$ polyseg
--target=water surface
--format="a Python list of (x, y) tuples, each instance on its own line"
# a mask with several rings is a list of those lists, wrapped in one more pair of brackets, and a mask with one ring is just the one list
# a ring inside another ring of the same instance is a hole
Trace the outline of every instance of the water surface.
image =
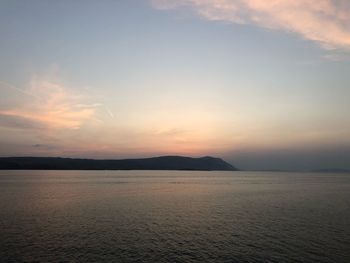
[(0, 171), (0, 262), (214, 262), (350, 262), (350, 174), (289, 173), (272, 172), (197, 172), (175, 171)]

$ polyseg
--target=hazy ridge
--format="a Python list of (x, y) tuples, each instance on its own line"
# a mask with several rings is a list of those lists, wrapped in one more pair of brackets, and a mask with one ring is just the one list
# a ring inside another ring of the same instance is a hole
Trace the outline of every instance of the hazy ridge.
[(210, 170), (233, 171), (238, 170), (237, 168), (221, 159), (208, 156), (205, 157), (195, 158), (179, 156), (161, 156), (157, 157), (136, 159), (108, 160), (82, 159), (51, 157), (4, 157), (0, 158), (0, 169), (20, 169), (59, 170)]

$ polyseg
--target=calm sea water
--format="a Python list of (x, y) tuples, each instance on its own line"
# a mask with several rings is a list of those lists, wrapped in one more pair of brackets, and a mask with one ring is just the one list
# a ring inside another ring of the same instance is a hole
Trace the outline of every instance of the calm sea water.
[(0, 262), (7, 262), (346, 262), (350, 262), (350, 174), (340, 174), (244, 172), (196, 172), (174, 171), (0, 171)]

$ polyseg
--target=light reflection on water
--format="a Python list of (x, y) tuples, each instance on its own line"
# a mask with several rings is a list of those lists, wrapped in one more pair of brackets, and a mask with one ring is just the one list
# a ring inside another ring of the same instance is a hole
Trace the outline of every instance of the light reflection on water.
[(197, 172), (175, 171), (0, 171), (0, 259), (4, 262), (56, 261), (102, 262), (289, 262), (350, 262), (350, 174), (340, 174), (244, 172)]

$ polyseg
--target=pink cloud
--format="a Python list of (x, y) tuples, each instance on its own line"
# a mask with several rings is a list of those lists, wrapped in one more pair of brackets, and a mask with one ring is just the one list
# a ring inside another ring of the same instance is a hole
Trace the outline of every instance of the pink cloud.
[(281, 30), (295, 33), (308, 40), (315, 41), (321, 44), (324, 48), (331, 49), (350, 49), (350, 1), (346, 0), (253, 0), (152, 0), (153, 5), (157, 8), (162, 9), (170, 9), (182, 7), (191, 8), (201, 16), (209, 20), (216, 20), (244, 24), (252, 24), (266, 28), (276, 30)]
[(25, 104), (15, 105), (10, 109), (0, 110), (0, 115), (8, 119), (11, 118), (17, 121), (21, 120), (27, 123), (32, 122), (36, 127), (40, 126), (43, 130), (62, 129), (78, 129), (86, 122), (92, 119), (99, 104), (83, 104), (82, 102), (83, 98), (80, 96), (72, 92), (66, 87), (62, 85), (42, 79), (34, 78), (25, 93), (31, 95)]

